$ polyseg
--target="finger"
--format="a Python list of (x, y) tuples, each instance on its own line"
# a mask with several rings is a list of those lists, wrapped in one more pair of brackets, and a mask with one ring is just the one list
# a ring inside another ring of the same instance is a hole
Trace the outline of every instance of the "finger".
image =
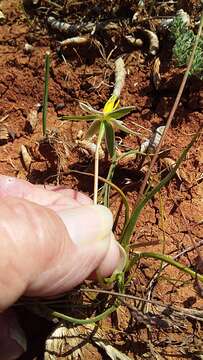
[(23, 198), (44, 206), (52, 206), (53, 210), (57, 210), (65, 206), (70, 208), (78, 206), (91, 204), (92, 200), (86, 195), (71, 189), (67, 189), (63, 186), (57, 186), (56, 188), (53, 186), (44, 187), (43, 185), (34, 185), (26, 181), (17, 179), (12, 177), (1, 175), (0, 178), (0, 197), (13, 196)]
[[(1, 236), (0, 269), (0, 310), (5, 309), (13, 303), (23, 294), (44, 296), (57, 294), (67, 291), (80, 283), (90, 275), (104, 260), (109, 248), (111, 241), (112, 216), (109, 210), (101, 206), (90, 205), (67, 210), (61, 214), (61, 218), (53, 211), (49, 209), (22, 199), (8, 197), (1, 200), (0, 209), (0, 232)], [(111, 260), (110, 258), (103, 271), (107, 273), (112, 270)], [(116, 261), (120, 262), (119, 253), (117, 250), (116, 243), (113, 243)]]

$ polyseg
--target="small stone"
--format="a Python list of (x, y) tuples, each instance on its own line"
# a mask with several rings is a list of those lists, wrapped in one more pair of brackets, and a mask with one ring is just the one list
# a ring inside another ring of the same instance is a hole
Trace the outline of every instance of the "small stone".
[(33, 46), (31, 44), (27, 43), (26, 43), (24, 47), (24, 51), (27, 53), (31, 53), (33, 49)]
[(0, 25), (4, 24), (6, 21), (6, 17), (0, 9)]

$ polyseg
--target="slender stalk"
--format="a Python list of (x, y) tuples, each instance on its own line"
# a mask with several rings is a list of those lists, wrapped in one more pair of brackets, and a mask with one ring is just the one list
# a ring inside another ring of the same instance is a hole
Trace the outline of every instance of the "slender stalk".
[[(111, 160), (111, 163), (107, 177), (107, 180), (112, 181), (113, 176), (115, 171), (115, 169), (117, 165), (117, 157), (116, 152)], [(104, 197), (103, 195), (104, 206), (109, 207), (110, 190), (111, 187), (107, 184), (105, 184), (103, 189)]]
[(140, 253), (136, 253), (135, 256), (139, 255), (139, 258), (153, 258), (159, 260), (160, 260), (163, 262), (165, 262), (175, 267), (189, 275), (194, 279), (197, 279), (203, 283), (203, 275), (197, 273), (186, 266), (180, 263), (175, 260), (170, 256), (163, 254), (151, 252), (142, 252)]
[(59, 9), (59, 10), (63, 10), (63, 7), (56, 3), (56, 2), (49, 0), (44, 0), (48, 5), (53, 6)]
[(170, 126), (179, 103), (190, 71), (192, 66), (195, 54), (202, 31), (203, 25), (203, 14), (202, 14), (200, 23), (198, 31), (196, 38), (190, 58), (181, 84), (177, 95), (173, 106), (170, 113), (163, 133), (160, 141), (157, 147), (154, 155), (151, 162), (148, 170), (146, 174), (139, 192), (136, 203), (137, 205), (143, 195), (146, 185), (151, 173), (152, 169), (154, 166), (163, 143), (167, 132)]
[(149, 303), (156, 306), (160, 306), (160, 307), (173, 309), (176, 311), (177, 311), (181, 308), (171, 306), (171, 304), (169, 303), (162, 303), (158, 301), (152, 300), (147, 299), (142, 297), (128, 294), (124, 294), (119, 292), (108, 290), (97, 288), (93, 289), (85, 288), (78, 290), (83, 293), (92, 293), (105, 294), (111, 296), (117, 297), (121, 299), (123, 298), (128, 299), (135, 300), (133, 301), (138, 301), (146, 303)]
[(50, 52), (46, 52), (45, 61), (45, 77), (44, 88), (43, 105), (42, 124), (43, 122), (43, 136), (46, 136), (47, 124), (47, 116), (48, 98), (48, 87), (49, 77), (50, 59)]
[[(125, 224), (127, 223), (129, 219), (129, 215), (130, 211), (128, 202), (126, 197), (122, 190), (116, 185), (109, 180), (104, 178), (100, 176), (98, 176), (98, 179), (106, 184), (107, 184), (120, 194), (121, 197), (125, 207)], [(94, 177), (95, 175), (91, 173), (88, 172), (84, 172), (76, 170), (69, 169), (68, 172), (69, 173), (77, 173), (83, 175), (91, 176)]]
[(112, 313), (117, 309), (117, 306), (114, 305), (112, 306), (101, 314), (91, 318), (83, 319), (74, 318), (63, 314), (55, 311), (54, 311), (50, 314), (54, 317), (57, 317), (69, 322), (76, 324), (81, 324), (81, 325), (93, 323), (100, 321), (104, 319)]
[(103, 122), (101, 121), (99, 132), (98, 136), (96, 149), (95, 154), (95, 162), (94, 179), (94, 199), (93, 201), (95, 205), (97, 204), (98, 192), (98, 188), (99, 170), (99, 152), (101, 144), (105, 131), (105, 126)]

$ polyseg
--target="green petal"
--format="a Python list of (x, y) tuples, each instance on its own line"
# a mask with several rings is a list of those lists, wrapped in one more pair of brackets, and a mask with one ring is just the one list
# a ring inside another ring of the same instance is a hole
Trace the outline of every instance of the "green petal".
[(134, 109), (135, 111), (135, 107), (134, 106), (131, 106), (127, 107), (123, 107), (115, 110), (110, 113), (109, 116), (110, 116), (115, 119), (119, 119), (127, 115), (133, 111)]
[(119, 100), (117, 96), (113, 95), (115, 96), (111, 96), (109, 100), (106, 103), (104, 107), (103, 112), (105, 114), (107, 114), (111, 112), (115, 109), (116, 109), (119, 104)]
[(109, 154), (111, 158), (112, 158), (115, 152), (115, 134), (112, 126), (109, 122), (105, 121), (104, 123), (105, 127), (105, 134), (106, 144), (108, 151)]
[(98, 134), (101, 122), (102, 121), (96, 120), (90, 125), (90, 126), (87, 132), (86, 137), (86, 138), (90, 138), (93, 137), (93, 136)]
[(101, 114), (103, 113), (93, 108), (90, 104), (81, 102), (79, 102), (80, 108), (84, 111), (88, 112), (88, 113), (92, 114), (96, 113), (94, 114)]
[(126, 132), (126, 133), (138, 136), (140, 136), (143, 134), (135, 132), (132, 130), (123, 125), (123, 122), (121, 121), (116, 120), (112, 120), (112, 122), (115, 126), (116, 127), (124, 132)]

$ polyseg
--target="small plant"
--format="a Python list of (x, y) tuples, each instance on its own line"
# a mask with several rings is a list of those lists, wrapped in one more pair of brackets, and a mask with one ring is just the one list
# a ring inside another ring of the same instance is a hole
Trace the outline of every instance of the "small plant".
[[(92, 123), (87, 132), (86, 138), (90, 139), (97, 134), (97, 144), (95, 154), (94, 193), (94, 203), (97, 204), (98, 183), (99, 167), (99, 152), (102, 141), (105, 138), (106, 145), (108, 153), (112, 159), (115, 153), (115, 130), (118, 129), (123, 131), (126, 133), (134, 135), (140, 135), (142, 134), (133, 131), (124, 125), (123, 121), (119, 119), (121, 119), (133, 111), (135, 108), (134, 106), (122, 107), (118, 108), (119, 104), (119, 98), (122, 88), (124, 84), (126, 74), (122, 58), (120, 58), (116, 61), (115, 80), (115, 84), (114, 89), (112, 95), (106, 103), (103, 109), (103, 111), (99, 111), (93, 108), (91, 105), (80, 102), (80, 107), (85, 111), (89, 113), (89, 115), (79, 116), (74, 116), (72, 115), (59, 117), (60, 120), (81, 121), (87, 121)], [(139, 125), (136, 126), (140, 127)]]
[[(187, 23), (183, 19), (181, 15), (177, 15), (173, 20), (169, 26), (169, 29), (171, 33), (171, 36), (175, 42), (173, 49), (173, 55), (176, 61), (178, 66), (183, 66), (187, 64), (191, 54), (196, 38), (196, 36), (193, 31), (189, 29)], [(194, 75), (203, 80), (203, 38), (200, 36), (198, 43), (195, 54), (192, 66), (190, 71), (190, 75)]]
[[(189, 275), (194, 279), (203, 283), (203, 276), (184, 265), (176, 261), (169, 255), (150, 252), (134, 252), (127, 257), (130, 251), (130, 242), (140, 214), (145, 206), (162, 188), (168, 184), (170, 180), (174, 177), (178, 168), (185, 159), (188, 152), (195, 142), (199, 137), (202, 130), (202, 125), (197, 133), (193, 135), (192, 140), (182, 152), (174, 165), (168, 174), (154, 186), (146, 186), (150, 171), (143, 183), (144, 187), (140, 189), (138, 196), (138, 201), (130, 212), (128, 202), (121, 189), (117, 188), (111, 181), (114, 169), (119, 159), (115, 151), (115, 127), (128, 133), (137, 134), (126, 127), (120, 119), (135, 109), (132, 107), (118, 108), (119, 101), (120, 89), (115, 95), (115, 87), (117, 91), (119, 89), (115, 86), (114, 91), (112, 95), (105, 105), (103, 111), (98, 111), (94, 109), (89, 105), (81, 103), (82, 109), (87, 111), (91, 114), (84, 116), (63, 116), (59, 118), (62, 120), (68, 120), (77, 121), (84, 120), (93, 122), (90, 127), (87, 133), (88, 138), (98, 134), (97, 141), (97, 149), (95, 155), (95, 171), (94, 175), (95, 180), (94, 187), (94, 203), (97, 204), (98, 178), (105, 182), (108, 186), (114, 188), (121, 196), (126, 211), (125, 222), (119, 238), (119, 242), (125, 258), (125, 267), (121, 269), (117, 269), (111, 277), (103, 280), (98, 276), (98, 280), (102, 280), (102, 284), (111, 284), (115, 281), (119, 292), (114, 302), (110, 302), (101, 314), (95, 316), (90, 318), (82, 319), (75, 318), (50, 309), (43, 308), (52, 317), (57, 317), (69, 322), (76, 324), (83, 324), (94, 323), (103, 319), (108, 316), (117, 309), (120, 304), (119, 294), (125, 296), (126, 287), (131, 279), (131, 274), (129, 277), (129, 272), (135, 264), (139, 262), (141, 258), (152, 258), (171, 265), (183, 272)], [(99, 160), (98, 151), (104, 137), (105, 137), (108, 151), (111, 158), (111, 163), (107, 180), (98, 176), (98, 164)], [(186, 73), (178, 94), (177, 99), (180, 99), (192, 62), (196, 44), (195, 42)], [(179, 100), (176, 100), (169, 119), (173, 119), (172, 118)], [(151, 162), (152, 165), (156, 159), (156, 152)], [(161, 145), (161, 140), (156, 151), (158, 154), (158, 149)], [(86, 173), (82, 173), (86, 175), (93, 175)], [(161, 265), (160, 273), (163, 269)], [(37, 312), (41, 311), (38, 307)], [(161, 139), (165, 136), (163, 133)], [(201, 23), (200, 32), (202, 28)], [(166, 123), (169, 125), (169, 121)]]
[(95, 135), (97, 135), (97, 143), (95, 155), (95, 167), (94, 190), (94, 203), (97, 203), (98, 182), (99, 162), (99, 152), (100, 148), (103, 138), (105, 138), (106, 146), (111, 159), (114, 155), (115, 151), (115, 130), (119, 129), (129, 134), (140, 135), (125, 126), (123, 121), (119, 120), (133, 111), (136, 108), (132, 106), (118, 108), (119, 103), (119, 99), (116, 95), (112, 95), (105, 105), (103, 111), (98, 111), (93, 108), (88, 104), (80, 102), (81, 109), (88, 111), (91, 115), (77, 116), (61, 116), (59, 120), (84, 121), (89, 121), (93, 122), (89, 128), (86, 135), (87, 138), (91, 138)]

